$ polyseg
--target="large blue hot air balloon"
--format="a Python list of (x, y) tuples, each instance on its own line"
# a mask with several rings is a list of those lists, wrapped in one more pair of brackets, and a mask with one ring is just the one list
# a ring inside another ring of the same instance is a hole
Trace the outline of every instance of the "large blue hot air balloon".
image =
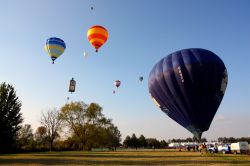
[(160, 60), (153, 68), (150, 73), (148, 85), (150, 93), (154, 102), (159, 106), (162, 111), (166, 113), (169, 117), (188, 130), (193, 133), (196, 138), (200, 139), (203, 132), (208, 130), (218, 108), (222, 100), (227, 84), (228, 77), (226, 68), (222, 60), (217, 55), (210, 51), (198, 48), (193, 48), (189, 49), (184, 49), (173, 53)]

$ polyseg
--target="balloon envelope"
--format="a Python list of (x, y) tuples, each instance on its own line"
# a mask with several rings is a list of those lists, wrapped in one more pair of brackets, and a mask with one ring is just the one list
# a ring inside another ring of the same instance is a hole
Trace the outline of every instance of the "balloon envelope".
[(114, 82), (114, 84), (117, 88), (121, 85), (121, 81), (117, 80)]
[(143, 77), (141, 75), (139, 78), (140, 81), (143, 81)]
[(52, 37), (48, 39), (47, 40), (45, 46), (45, 50), (49, 55), (49, 57), (50, 55), (53, 63), (54, 63), (54, 62), (59, 56), (63, 54), (64, 50), (66, 49), (66, 45), (64, 41), (61, 39), (56, 37)]
[(198, 138), (200, 139), (203, 132), (208, 130), (223, 97), (227, 84), (227, 70), (222, 60), (217, 55), (210, 51), (204, 49), (194, 48), (186, 49), (175, 52), (161, 59), (153, 68), (150, 73), (148, 84), (149, 92), (153, 100), (160, 108), (164, 112), (172, 119), (192, 133)]
[(107, 41), (108, 37), (108, 32), (105, 27), (98, 25), (96, 25), (92, 27), (87, 31), (87, 37), (92, 46), (96, 49), (96, 53), (100, 47)]

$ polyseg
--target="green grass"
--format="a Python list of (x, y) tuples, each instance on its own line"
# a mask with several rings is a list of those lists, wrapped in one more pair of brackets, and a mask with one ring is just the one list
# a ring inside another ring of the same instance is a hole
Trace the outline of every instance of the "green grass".
[(0, 155), (0, 165), (51, 165), (181, 165), (185, 166), (198, 165), (196, 166), (205, 165), (217, 166), (222, 165), (241, 165), (250, 166), (250, 156), (246, 155), (222, 154), (203, 154), (203, 155), (198, 152), (182, 152), (166, 150), (156, 150), (154, 151), (128, 151), (106, 152), (83, 152), (79, 151), (55, 152), (26, 153), (16, 154), (8, 154)]

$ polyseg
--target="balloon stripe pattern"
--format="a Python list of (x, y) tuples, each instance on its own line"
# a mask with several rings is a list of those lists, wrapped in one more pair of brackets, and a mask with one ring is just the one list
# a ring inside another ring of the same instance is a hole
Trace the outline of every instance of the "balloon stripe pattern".
[(92, 46), (96, 49), (97, 52), (99, 48), (107, 41), (108, 37), (108, 32), (104, 27), (97, 25), (96, 25), (92, 27), (88, 30), (87, 35), (87, 37)]
[(53, 62), (54, 64), (55, 59), (59, 57), (61, 55), (62, 55), (66, 48), (66, 44), (65, 43), (62, 39), (54, 37), (47, 39), (45, 46), (45, 49), (46, 51), (49, 55), (49, 57), (50, 55)]
[(175, 52), (161, 59), (153, 68), (150, 73), (148, 82), (149, 92), (151, 96), (163, 112), (165, 112), (169, 117), (188, 130), (198, 138), (201, 138), (202, 133), (208, 130), (218, 108), (224, 95), (227, 84), (228, 77), (226, 68), (222, 60), (217, 55), (210, 51), (198, 48), (193, 48), (189, 49), (186, 49)]

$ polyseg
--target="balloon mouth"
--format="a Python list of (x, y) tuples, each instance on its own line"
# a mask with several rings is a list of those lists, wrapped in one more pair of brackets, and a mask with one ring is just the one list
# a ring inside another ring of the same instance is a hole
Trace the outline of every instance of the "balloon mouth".
[(57, 58), (53, 56), (51, 57), (52, 61), (52, 64), (54, 64), (54, 62), (56, 59)]
[(196, 139), (200, 141), (201, 139), (201, 138), (203, 131), (195, 126), (194, 125), (190, 125), (186, 127), (185, 128), (191, 132)]

